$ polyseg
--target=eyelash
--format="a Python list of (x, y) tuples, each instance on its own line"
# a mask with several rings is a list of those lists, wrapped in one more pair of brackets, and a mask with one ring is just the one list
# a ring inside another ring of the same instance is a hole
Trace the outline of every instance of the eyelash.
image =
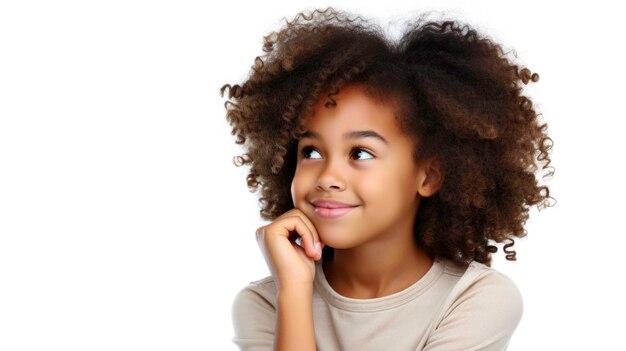
[[(351, 149), (351, 150), (350, 154), (353, 155), (355, 150), (358, 151), (364, 151), (372, 156), (371, 160), (372, 159), (376, 156), (371, 152), (365, 148), (361, 146), (356, 146)], [(303, 147), (301, 151), (301, 155), (306, 159), (306, 154), (307, 154), (309, 150), (314, 150), (319, 152), (317, 149), (309, 145)]]

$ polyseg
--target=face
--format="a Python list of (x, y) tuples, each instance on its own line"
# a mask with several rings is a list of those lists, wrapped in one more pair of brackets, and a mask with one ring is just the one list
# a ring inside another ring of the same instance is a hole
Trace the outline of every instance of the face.
[[(324, 243), (333, 248), (348, 249), (393, 235), (400, 229), (412, 228), (419, 203), (418, 191), (423, 172), (413, 161), (413, 140), (402, 132), (395, 122), (394, 109), (390, 106), (376, 102), (363, 93), (356, 84), (341, 87), (340, 93), (334, 97), (338, 105), (325, 108), (326, 95), (316, 104), (312, 115), (305, 123), (306, 134), (298, 141), (298, 154), (295, 174), (291, 186), (293, 204), (310, 218)], [(346, 209), (331, 210), (316, 206), (312, 202), (323, 200), (338, 201), (353, 207)]]

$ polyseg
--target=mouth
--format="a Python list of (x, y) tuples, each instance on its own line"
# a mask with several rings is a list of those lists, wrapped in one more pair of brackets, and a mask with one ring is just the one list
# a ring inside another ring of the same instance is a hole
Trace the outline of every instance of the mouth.
[(323, 207), (319, 207), (315, 206), (315, 213), (319, 216), (323, 218), (327, 218), (332, 219), (341, 217), (347, 214), (357, 207), (359, 206), (345, 207), (329, 208)]

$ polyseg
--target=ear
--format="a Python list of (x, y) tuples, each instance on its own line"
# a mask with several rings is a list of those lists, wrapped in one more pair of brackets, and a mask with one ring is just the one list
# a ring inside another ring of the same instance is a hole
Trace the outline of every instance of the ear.
[(439, 191), (443, 184), (444, 178), (444, 170), (441, 161), (437, 158), (432, 158), (427, 160), (426, 160), (421, 164), (418, 175), (418, 192), (421, 197), (429, 197)]

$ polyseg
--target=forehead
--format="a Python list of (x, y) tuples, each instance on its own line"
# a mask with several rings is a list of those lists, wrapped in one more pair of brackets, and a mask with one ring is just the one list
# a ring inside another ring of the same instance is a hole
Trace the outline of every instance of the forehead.
[(362, 130), (374, 130), (380, 134), (392, 136), (401, 133), (396, 121), (396, 110), (391, 102), (387, 103), (383, 101), (379, 101), (367, 95), (363, 87), (355, 84), (351, 84), (342, 87), (337, 95), (330, 95), (337, 105), (325, 107), (326, 102), (329, 101), (327, 94), (332, 90), (327, 90), (322, 93), (320, 98), (315, 104), (310, 116), (304, 122), (304, 126), (306, 130), (313, 130), (322, 134), (327, 134), (335, 132), (339, 135), (345, 131)]

